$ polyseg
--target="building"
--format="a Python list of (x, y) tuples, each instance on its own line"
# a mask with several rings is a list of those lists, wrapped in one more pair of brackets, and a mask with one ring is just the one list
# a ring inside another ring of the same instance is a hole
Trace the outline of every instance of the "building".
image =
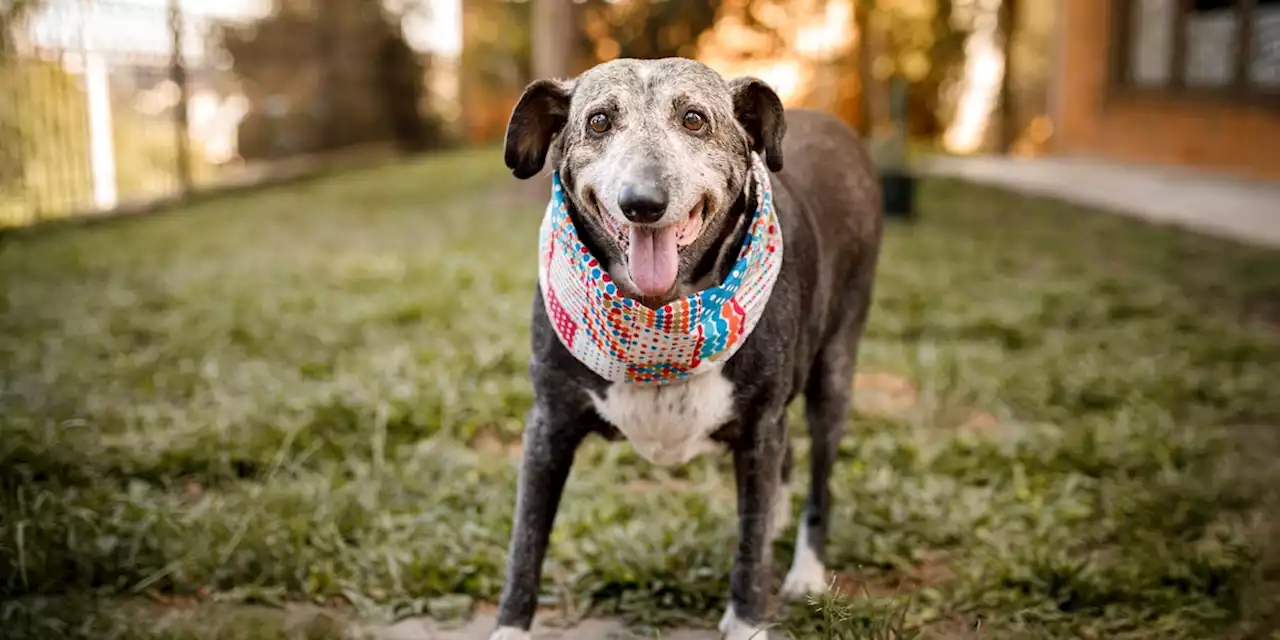
[(1053, 152), (1063, 155), (1086, 156), (1122, 162), (1188, 166), (1248, 178), (1280, 179), (1280, 0), (1059, 0), (1057, 77), (1052, 100), (1055, 124)]

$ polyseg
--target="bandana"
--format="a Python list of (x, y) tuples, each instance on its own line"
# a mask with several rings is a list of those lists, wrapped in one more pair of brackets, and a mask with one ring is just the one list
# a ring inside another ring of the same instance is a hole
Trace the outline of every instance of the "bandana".
[(752, 153), (751, 178), (755, 185), (755, 206), (750, 219), (750, 227), (731, 272), (724, 282), (654, 309), (621, 294), (615, 284), (580, 239), (568, 212), (558, 172), (553, 174), (552, 196), (540, 229), (539, 283), (547, 313), (561, 342), (580, 361), (607, 381), (640, 384), (663, 384), (682, 380), (706, 371), (727, 360), (741, 347), (761, 316), (782, 265), (783, 240), (774, 209), (769, 176), (759, 156)]

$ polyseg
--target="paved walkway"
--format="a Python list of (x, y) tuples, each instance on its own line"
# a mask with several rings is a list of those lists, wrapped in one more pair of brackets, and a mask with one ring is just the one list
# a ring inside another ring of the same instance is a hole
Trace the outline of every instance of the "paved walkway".
[(1280, 182), (1250, 181), (1179, 168), (1107, 163), (1095, 160), (1071, 158), (1016, 158), (995, 156), (955, 157), (934, 156), (923, 160), (917, 166), (923, 173), (951, 177), (1007, 188), (1023, 193), (1053, 197), (1079, 204), (1118, 212), (1261, 246), (1280, 247)]

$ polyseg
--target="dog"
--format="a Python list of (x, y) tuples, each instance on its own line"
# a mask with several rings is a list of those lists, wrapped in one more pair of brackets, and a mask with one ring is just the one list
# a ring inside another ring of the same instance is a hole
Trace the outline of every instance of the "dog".
[(801, 597), (827, 589), (824, 561), (831, 506), (829, 482), (843, 430), (851, 419), (852, 388), (860, 338), (868, 316), (883, 227), (879, 181), (859, 136), (836, 117), (816, 110), (785, 109), (774, 89), (756, 77), (727, 79), (704, 64), (684, 58), (612, 60), (570, 79), (539, 79), (527, 85), (511, 113), (504, 143), (504, 163), (522, 181), (552, 168), (564, 212), (581, 240), (583, 257), (630, 310), (656, 309), (737, 277), (735, 257), (758, 227), (750, 223), (763, 193), (771, 193), (773, 214), (781, 230), (781, 254), (768, 297), (748, 334), (730, 358), (703, 364), (695, 375), (657, 385), (607, 379), (566, 344), (560, 318), (549, 315), (543, 286), (535, 293), (531, 328), (533, 405), (527, 417), (506, 571), (493, 640), (529, 638), (548, 540), (577, 446), (590, 434), (628, 441), (642, 457), (658, 465), (681, 465), (702, 453), (731, 452), (737, 488), (739, 536), (720, 633), (732, 640), (765, 639), (764, 622), (771, 580), (771, 540), (788, 524), (792, 446), (788, 439), (787, 406), (803, 392), (811, 449), (809, 493), (798, 528), (794, 558), (782, 588), (784, 597)]

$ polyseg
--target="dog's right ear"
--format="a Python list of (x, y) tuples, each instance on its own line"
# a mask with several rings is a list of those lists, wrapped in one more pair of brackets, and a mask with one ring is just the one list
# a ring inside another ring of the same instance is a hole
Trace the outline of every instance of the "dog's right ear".
[(778, 95), (768, 84), (757, 78), (749, 76), (733, 78), (729, 83), (736, 118), (741, 124), (749, 137), (749, 143), (752, 151), (762, 154), (769, 169), (774, 172), (781, 171), (784, 165), (782, 145), (786, 130), (786, 123), (784, 107)]
[(545, 79), (533, 82), (526, 87), (511, 115), (505, 137), (504, 161), (516, 177), (523, 180), (536, 175), (544, 165), (553, 139), (563, 128), (567, 121), (572, 85), (572, 81)]

